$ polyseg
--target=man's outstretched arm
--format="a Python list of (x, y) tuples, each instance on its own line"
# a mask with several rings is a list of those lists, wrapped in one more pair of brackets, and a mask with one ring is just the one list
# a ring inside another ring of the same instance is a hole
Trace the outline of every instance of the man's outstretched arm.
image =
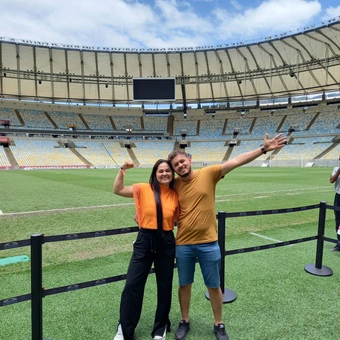
[(282, 135), (282, 133), (278, 134), (278, 135), (271, 139), (268, 138), (267, 132), (264, 139), (263, 145), (253, 150), (239, 155), (229, 160), (222, 164), (222, 176), (226, 175), (229, 172), (238, 167), (246, 164), (254, 160), (266, 152), (275, 150), (284, 146), (287, 142), (287, 137)]

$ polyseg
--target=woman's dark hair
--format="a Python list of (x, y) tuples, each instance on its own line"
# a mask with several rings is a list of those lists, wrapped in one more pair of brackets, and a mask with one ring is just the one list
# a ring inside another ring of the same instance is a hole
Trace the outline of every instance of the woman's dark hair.
[(169, 185), (170, 188), (173, 188), (174, 184), (174, 172), (170, 164), (167, 160), (161, 159), (159, 159), (154, 165), (151, 173), (149, 182), (154, 193), (155, 200), (156, 204), (157, 220), (157, 227), (158, 231), (162, 231), (163, 229), (162, 223), (163, 221), (162, 204), (160, 194), (160, 186), (156, 176), (156, 173), (160, 164), (164, 163), (168, 164), (171, 170), (173, 177)]

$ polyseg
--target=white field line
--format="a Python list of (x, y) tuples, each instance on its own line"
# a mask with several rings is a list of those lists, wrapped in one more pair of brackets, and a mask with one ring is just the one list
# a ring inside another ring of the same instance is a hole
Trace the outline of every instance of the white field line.
[[(282, 190), (276, 191), (278, 190), (272, 191), (257, 192), (251, 193), (252, 196), (253, 195), (270, 195), (275, 194), (273, 195), (285, 193), (290, 194), (298, 194), (305, 191), (305, 192), (318, 190), (318, 192), (329, 192), (333, 190), (333, 186), (323, 186), (321, 187), (314, 187), (306, 188), (292, 189)], [(250, 195), (250, 193), (238, 193), (240, 194), (220, 195), (216, 196), (216, 198), (230, 197), (241, 196), (248, 196)], [(320, 190), (323, 189), (322, 191)]]
[(98, 209), (102, 209), (118, 207), (123, 207), (134, 206), (134, 203), (122, 203), (120, 204), (103, 205), (95, 206), (85, 206), (81, 207), (65, 208), (56, 209), (40, 210), (23, 212), (5, 213), (1, 214), (1, 217), (17, 217), (30, 215), (34, 215), (52, 213), (60, 212), (77, 211), (89, 210)]
[[(77, 207), (54, 209), (42, 210), (21, 212), (7, 213), (0, 214), (0, 218), (3, 217), (15, 217), (31, 215), (40, 214), (53, 213), (57, 212), (78, 211), (86, 210), (91, 209), (101, 209), (117, 207), (129, 206), (133, 206), (133, 203), (122, 203), (120, 204), (103, 205), (95, 206), (89, 206)], [(275, 191), (259, 192), (252, 193), (252, 195), (262, 195), (266, 194), (267, 196), (258, 196), (253, 198), (264, 198), (269, 197), (269, 195), (273, 194), (275, 195), (285, 193), (288, 195), (291, 194), (298, 194), (304, 191), (313, 191), (318, 190), (318, 192), (328, 192), (334, 188), (327, 186), (322, 187), (302, 188), (296, 189)], [(249, 196), (249, 193), (239, 193), (241, 194), (220, 195), (216, 196), (216, 202), (227, 202), (231, 200), (235, 197)], [(226, 198), (228, 199), (221, 199)]]
[[(329, 190), (318, 190), (318, 193), (325, 193), (325, 192), (329, 193), (331, 191)], [(300, 192), (297, 192), (293, 193), (288, 193), (285, 195), (296, 195), (300, 194)], [(333, 188), (332, 189), (333, 191)]]
[[(248, 234), (255, 236), (271, 241), (273, 241), (279, 243), (283, 242), (283, 241), (272, 238), (259, 234), (251, 232)], [(289, 245), (292, 246), (294, 245)]]
[(283, 241), (272, 238), (259, 234), (251, 232), (249, 234), (259, 237), (263, 238), (264, 239), (280, 243), (280, 242), (284, 242)]
[[(290, 195), (297, 195), (302, 193), (300, 192), (317, 191), (320, 193), (325, 192), (329, 192), (333, 190), (333, 187), (328, 186), (325, 186), (321, 187), (302, 188), (296, 189), (291, 189), (276, 191), (278, 190), (272, 191), (259, 192), (249, 193), (244, 193), (225, 195), (217, 195), (216, 198), (215, 202), (228, 202), (232, 200), (233, 198), (238, 197), (250, 196), (251, 194), (252, 198), (267, 198), (271, 196), (269, 195), (279, 195), (283, 194)], [(261, 195), (259, 196), (253, 196), (254, 195)]]

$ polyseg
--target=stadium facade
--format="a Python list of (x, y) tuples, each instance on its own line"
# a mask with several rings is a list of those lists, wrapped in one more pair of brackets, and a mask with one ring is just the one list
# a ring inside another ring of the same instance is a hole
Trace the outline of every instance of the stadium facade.
[[(148, 165), (153, 159), (143, 162), (143, 153), (136, 157), (136, 152), (142, 142), (151, 148), (156, 144), (169, 144), (163, 149), (155, 150), (155, 157), (177, 147), (188, 147), (187, 151), (194, 154), (200, 150), (199, 143), (222, 143), (222, 145), (209, 145), (213, 150), (221, 150), (213, 157), (197, 157), (199, 163), (221, 162), (261, 141), (264, 130), (273, 133), (281, 132), (290, 135), (290, 145), (295, 147), (293, 157), (281, 155), (282, 165), (330, 165), (327, 160), (337, 159), (339, 139), (340, 22), (339, 17), (322, 24), (253, 41), (247, 41), (226, 45), (160, 49), (129, 49), (65, 45), (0, 37), (0, 132), (2, 136), (1, 148), (4, 159), (0, 167), (5, 168), (34, 166), (34, 160), (25, 161), (19, 150), (20, 140), (42, 140), (37, 149), (39, 153), (42, 142), (52, 138), (56, 144), (49, 148), (65, 147), (77, 157), (77, 162), (87, 166), (114, 166), (119, 163), (110, 152), (111, 145), (104, 146), (109, 157), (103, 164), (87, 160), (82, 152), (89, 147), (78, 142), (81, 138), (89, 145), (96, 143), (98, 139), (118, 143), (125, 153), (141, 165)], [(175, 98), (167, 100), (134, 100), (133, 79), (175, 79)], [(274, 165), (280, 155), (269, 155), (267, 159), (260, 160), (258, 165)]]

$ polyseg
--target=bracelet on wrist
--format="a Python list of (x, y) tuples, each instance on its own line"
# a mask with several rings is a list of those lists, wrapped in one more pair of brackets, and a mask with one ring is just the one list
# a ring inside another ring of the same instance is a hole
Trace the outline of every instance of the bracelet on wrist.
[(261, 145), (260, 147), (262, 154), (266, 154), (267, 152), (264, 147), (264, 145)]
[(125, 175), (125, 170), (122, 166), (120, 169), (123, 175)]

